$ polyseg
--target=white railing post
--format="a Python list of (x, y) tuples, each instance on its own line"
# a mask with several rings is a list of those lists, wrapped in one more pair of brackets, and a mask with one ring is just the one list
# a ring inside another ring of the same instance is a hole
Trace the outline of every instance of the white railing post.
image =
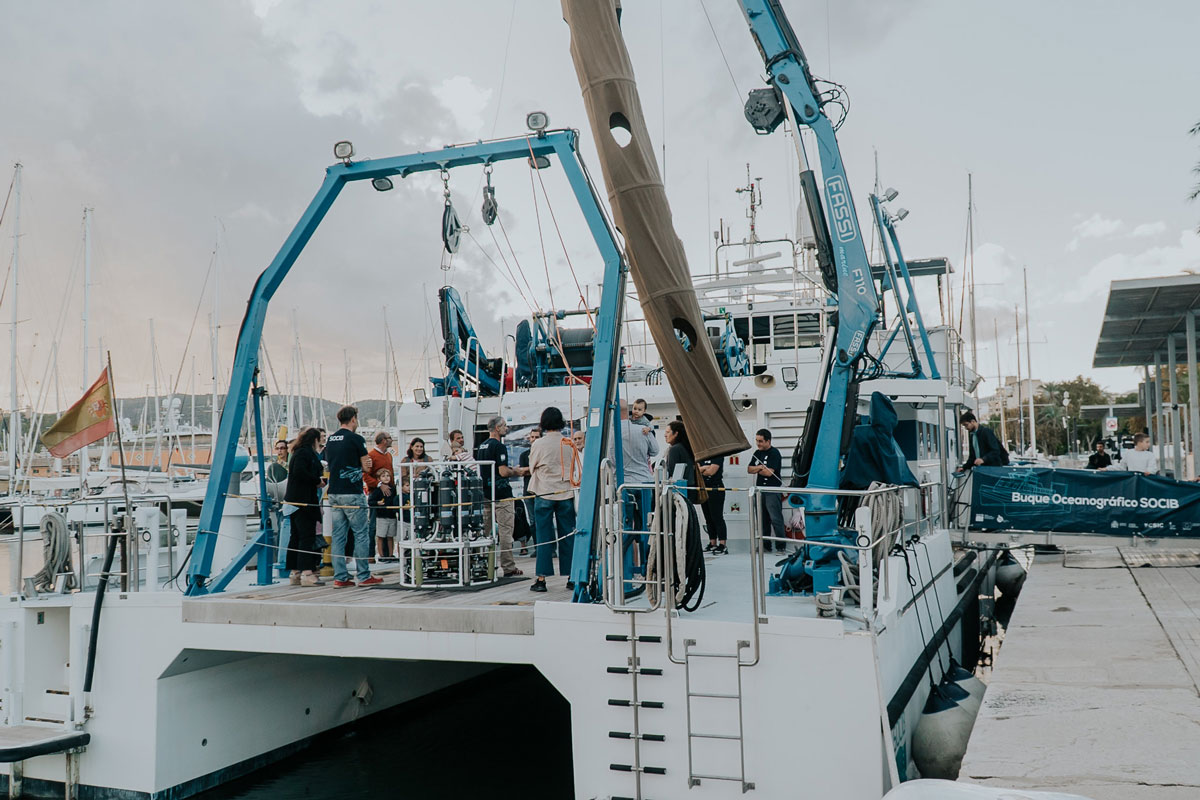
[(855, 512), (855, 524), (857, 533), (859, 580), (860, 609), (865, 619), (870, 619), (873, 614), (873, 563), (874, 559), (872, 531), (872, 509), (867, 506), (860, 506)]

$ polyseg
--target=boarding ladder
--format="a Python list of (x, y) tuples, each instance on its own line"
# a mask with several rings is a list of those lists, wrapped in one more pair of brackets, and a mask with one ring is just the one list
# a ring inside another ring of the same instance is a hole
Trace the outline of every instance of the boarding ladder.
[[(601, 496), (608, 499), (601, 517), (600, 537), (604, 553), (604, 598), (609, 609), (626, 616), (629, 624), (628, 633), (606, 634), (606, 642), (629, 645), (624, 664), (606, 667), (607, 674), (630, 676), (629, 697), (607, 698), (607, 706), (630, 709), (630, 730), (610, 730), (607, 735), (612, 739), (629, 741), (632, 745), (632, 758), (629, 763), (609, 763), (610, 771), (632, 773), (634, 780), (634, 793), (632, 797), (613, 795), (611, 800), (646, 800), (643, 790), (643, 775), (667, 775), (666, 767), (644, 763), (643, 742), (662, 743), (667, 740), (664, 734), (644, 731), (643, 711), (659, 712), (665, 708), (665, 703), (658, 699), (645, 699), (641, 679), (663, 677), (664, 668), (643, 666), (638, 646), (663, 645), (663, 637), (659, 634), (638, 634), (638, 616), (662, 611), (666, 594), (660, 591), (654, 602), (642, 604), (626, 604), (625, 599), (626, 586), (636, 587), (638, 595), (651, 583), (644, 576), (625, 579), (623, 561), (626, 537), (647, 535), (645, 531), (625, 530), (623, 503), (616, 501), (619, 496), (615, 482), (615, 473), (611, 461), (605, 458), (601, 468)], [(655, 715), (647, 715), (651, 725), (661, 720), (654, 720)]]
[[(758, 582), (754, 579), (754, 641), (739, 640), (733, 653), (710, 652), (698, 649), (695, 639), (685, 639), (683, 658), (675, 656), (672, 641), (672, 618), (678, 613), (664, 576), (674, 574), (673, 547), (657, 547), (657, 579), (624, 576), (624, 544), (626, 537), (647, 535), (646, 531), (625, 529), (622, 503), (618, 503), (610, 464), (606, 461), (602, 469), (602, 496), (609, 497), (608, 512), (601, 515), (605, 578), (604, 599), (610, 610), (628, 616), (628, 633), (606, 634), (606, 641), (629, 645), (625, 664), (606, 667), (609, 674), (630, 675), (630, 697), (608, 698), (608, 705), (631, 709), (631, 730), (611, 730), (608, 737), (632, 742), (632, 762), (610, 764), (610, 770), (633, 773), (635, 790), (632, 799), (614, 795), (611, 800), (644, 800), (642, 775), (667, 775), (667, 768), (646, 763), (647, 752), (653, 758), (654, 748), (643, 749), (643, 742), (665, 743), (665, 734), (646, 732), (646, 727), (660, 721), (661, 715), (643, 713), (665, 709), (663, 700), (645, 698), (657, 687), (652, 679), (664, 676), (664, 669), (644, 665), (641, 654), (648, 645), (665, 645), (668, 662), (684, 667), (686, 728), (688, 739), (688, 787), (699, 786), (702, 781), (731, 781), (739, 785), (743, 793), (755, 788), (755, 783), (746, 780), (742, 696), (742, 670), (758, 662)], [(737, 775), (697, 772), (695, 745), (700, 741), (737, 744)], [(736, 732), (695, 728), (694, 701), (731, 704), (736, 711)], [(722, 692), (708, 687), (696, 690), (697, 664), (714, 662), (734, 665), (733, 687)], [(638, 615), (665, 612), (666, 636), (638, 633)], [(657, 595), (650, 601), (631, 604), (625, 602), (626, 587), (648, 588), (651, 583), (657, 584)], [(673, 515), (667, 514), (654, 534), (663, 543), (672, 541)], [(658, 473), (653, 490), (662, 507), (670, 490)]]
[[(689, 787), (700, 785), (703, 780), (728, 781), (739, 784), (743, 793), (755, 789), (755, 784), (746, 780), (742, 690), (742, 669), (755, 663), (743, 658), (743, 651), (752, 647), (749, 640), (738, 640), (735, 653), (709, 652), (696, 649), (696, 639), (684, 639), (685, 653), (684, 661), (687, 710)], [(706, 741), (737, 744), (738, 775), (727, 775), (697, 772), (695, 748), (697, 743)], [(736, 704), (737, 733), (710, 730), (698, 732), (695, 727), (695, 710), (693, 706), (694, 700), (705, 701), (715, 701), (721, 704)], [(697, 664), (708, 660), (717, 660), (721, 662), (733, 662), (736, 688), (734, 692), (693, 691)]]

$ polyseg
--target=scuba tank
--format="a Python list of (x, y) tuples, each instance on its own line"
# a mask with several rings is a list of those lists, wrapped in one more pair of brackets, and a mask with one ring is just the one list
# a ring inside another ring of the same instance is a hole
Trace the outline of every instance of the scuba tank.
[(458, 494), (455, 476), (451, 468), (446, 468), (437, 481), (437, 501), (439, 506), (438, 517), (438, 536), (445, 539), (454, 537), (458, 531), (457, 525), (459, 508), (458, 503)]
[(476, 472), (465, 470), (462, 474), (461, 481), (463, 492), (463, 502), (469, 502), (469, 505), (464, 507), (464, 523), (472, 538), (477, 537), (483, 533), (483, 510), (484, 496), (482, 479)]
[(426, 538), (433, 532), (436, 513), (436, 497), (434, 489), (434, 478), (429, 470), (425, 470), (412, 481), (411, 510), (412, 529), (415, 538)]

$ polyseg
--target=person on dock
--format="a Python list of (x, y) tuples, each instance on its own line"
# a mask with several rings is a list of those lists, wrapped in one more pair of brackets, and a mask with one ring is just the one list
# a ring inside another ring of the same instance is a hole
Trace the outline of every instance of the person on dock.
[(499, 559), (504, 577), (519, 576), (525, 574), (518, 568), (513, 555), (514, 507), (509, 479), (517, 475), (517, 471), (509, 466), (508, 451), (503, 439), (508, 429), (506, 421), (500, 416), (492, 416), (487, 423), (489, 436), (478, 448), (475, 457), (478, 462), (491, 462), (490, 466), (486, 463), (480, 463), (480, 475), (483, 482), (484, 506), (484, 527), (487, 532), (492, 531), (494, 519), (499, 535)]
[(571, 433), (571, 441), (578, 455), (580, 460), (582, 460), (586, 439), (586, 432), (581, 428)]
[(376, 485), (368, 496), (368, 504), (375, 517), (376, 527), (376, 536), (379, 543), (379, 561), (384, 562), (393, 562), (399, 560), (392, 551), (397, 535), (397, 512), (399, 508), (399, 495), (392, 483), (393, 477), (391, 470), (387, 468), (380, 468), (375, 475)]
[[(547, 592), (546, 578), (553, 574), (555, 550), (558, 555), (559, 575), (569, 575), (572, 560), (576, 519), (570, 475), (573, 447), (562, 435), (565, 422), (560, 409), (552, 406), (543, 410), (540, 421), (542, 436), (531, 446), (530, 461), (531, 477), (529, 488), (534, 495), (535, 534), (537, 543), (536, 579), (529, 589), (536, 592)], [(574, 589), (573, 583), (567, 582), (567, 588)]]
[(325, 457), (330, 472), (328, 495), (332, 511), (332, 560), (334, 571), (334, 588), (342, 588), (356, 585), (348, 572), (346, 550), (349, 534), (353, 536), (353, 553), (358, 585), (367, 586), (382, 583), (381, 579), (371, 575), (368, 560), (370, 552), (370, 536), (366, 497), (362, 490), (363, 473), (370, 468), (371, 462), (363, 437), (358, 434), (358, 410), (353, 406), (347, 405), (338, 410), (337, 417), (341, 427), (327, 438)]
[(322, 464), (316, 448), (320, 431), (311, 427), (303, 430), (290, 446), (290, 458), (284, 510), (290, 531), (285, 558), (285, 568), (290, 571), (291, 585), (314, 586), (324, 585), (316, 571), (319, 567), (320, 556), (315, 544), (317, 524), (321, 515), (319, 504), (319, 490), (325, 483)]
[(1089, 457), (1087, 465), (1087, 469), (1092, 470), (1104, 470), (1113, 465), (1112, 457), (1106, 452), (1106, 446), (1104, 440), (1100, 440), (1095, 443), (1095, 448), (1093, 453)]
[(959, 471), (968, 471), (977, 466), (1007, 466), (1009, 462), (1009, 455), (994, 433), (987, 427), (980, 424), (973, 412), (967, 411), (960, 416), (960, 425), (968, 432), (969, 440), (969, 451), (968, 458)]
[[(392, 455), (389, 450), (393, 439), (387, 432), (381, 431), (376, 434), (373, 447), (368, 453), (371, 465), (363, 474), (364, 493), (369, 495), (377, 488), (379, 471), (386, 470), (390, 475), (394, 474)], [(390, 545), (378, 534), (375, 505), (369, 503), (371, 537), (375, 543), (377, 559), (384, 560), (391, 556), (390, 552), (385, 552), (385, 548), (390, 549)], [(395, 490), (390, 483), (384, 490), (385, 495), (393, 494)]]
[[(746, 472), (756, 476), (756, 486), (770, 488), (782, 487), (782, 457), (779, 450), (772, 445), (772, 435), (770, 430), (764, 428), (757, 431), (755, 441), (757, 450), (751, 456)], [(766, 529), (776, 541), (763, 541), (764, 552), (770, 552), (774, 549), (782, 552), (786, 550), (786, 534), (782, 508), (783, 495), (775, 492), (764, 492), (759, 495), (762, 516), (767, 525)]]
[(1127, 450), (1119, 466), (1114, 465), (1113, 469), (1121, 469), (1131, 472), (1139, 472), (1147, 476), (1158, 474), (1159, 468), (1158, 456), (1151, 448), (1150, 437), (1144, 433), (1139, 433), (1134, 436), (1134, 446), (1132, 450)]

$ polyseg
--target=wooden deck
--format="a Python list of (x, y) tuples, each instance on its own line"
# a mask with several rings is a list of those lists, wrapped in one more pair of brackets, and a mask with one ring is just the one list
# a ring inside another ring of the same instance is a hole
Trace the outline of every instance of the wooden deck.
[(397, 569), (376, 569), (375, 574), (385, 582), (371, 587), (334, 588), (330, 579), (322, 587), (300, 587), (284, 584), (183, 600), (184, 622), (308, 627), (513, 634), (534, 634), (533, 604), (540, 601), (569, 602), (573, 593), (565, 587), (566, 577), (549, 577), (547, 593), (531, 593), (532, 569), (527, 569), (524, 577), (504, 579), (497, 585), (484, 588), (435, 588), (411, 589), (400, 586)]

